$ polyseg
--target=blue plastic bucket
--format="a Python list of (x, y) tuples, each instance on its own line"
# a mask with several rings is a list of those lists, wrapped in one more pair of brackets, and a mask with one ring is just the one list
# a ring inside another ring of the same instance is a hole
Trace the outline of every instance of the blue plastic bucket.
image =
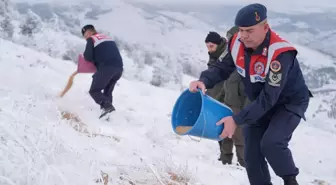
[(175, 104), (172, 113), (172, 117), (171, 121), (174, 132), (179, 135), (189, 135), (209, 139), (218, 141), (223, 140), (219, 137), (223, 130), (224, 125), (217, 126), (216, 123), (224, 117), (229, 116), (233, 114), (232, 110), (227, 106), (214, 99), (207, 95), (205, 95), (200, 91), (193, 93), (187, 89), (180, 95)]

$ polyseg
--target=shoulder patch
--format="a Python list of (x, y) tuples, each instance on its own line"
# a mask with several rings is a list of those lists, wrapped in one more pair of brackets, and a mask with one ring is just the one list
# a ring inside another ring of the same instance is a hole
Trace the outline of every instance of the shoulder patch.
[(271, 71), (275, 72), (279, 72), (281, 69), (281, 65), (279, 61), (275, 60), (270, 63), (270, 67)]
[(273, 86), (280, 87), (281, 82), (282, 78), (282, 73), (278, 72), (276, 72), (270, 71), (269, 74), (269, 78), (268, 76), (269, 80), (269, 85)]

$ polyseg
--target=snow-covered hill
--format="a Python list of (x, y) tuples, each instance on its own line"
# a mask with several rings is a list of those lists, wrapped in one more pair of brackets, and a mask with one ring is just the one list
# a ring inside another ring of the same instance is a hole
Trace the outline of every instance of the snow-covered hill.
[[(204, 44), (204, 38), (208, 31), (213, 30), (223, 33), (230, 27), (237, 11), (242, 6), (236, 4), (244, 0), (233, 3), (229, 0), (217, 5), (209, 4), (196, 4), (188, 6), (183, 6), (179, 3), (155, 4), (157, 5), (120, 1), (105, 1), (101, 0), (97, 3), (84, 2), (80, 3), (76, 1), (66, 5), (59, 0), (54, 3), (20, 3), (13, 6), (23, 15), (28, 13), (28, 17), (40, 17), (38, 22), (44, 25), (41, 31), (28, 38), (15, 34), (13, 39), (17, 43), (23, 44), (48, 53), (52, 56), (75, 60), (78, 52), (82, 52), (85, 42), (81, 40), (79, 31), (82, 25), (89, 23), (95, 24), (100, 31), (108, 33), (115, 39), (120, 47), (129, 58), (133, 59), (132, 68), (139, 73), (126, 73), (130, 79), (137, 79), (160, 86), (171, 86), (175, 88), (179, 88), (182, 73), (197, 77), (201, 70), (205, 68), (205, 63), (207, 59), (207, 55)], [(306, 65), (309, 55), (302, 55), (300, 62), (305, 67), (308, 81), (310, 88), (320, 88), (325, 84), (331, 84), (330, 79), (335, 79), (336, 73), (333, 65), (316, 66), (308, 67), (314, 63), (332, 64), (333, 51), (334, 19), (334, 12), (321, 5), (316, 5), (315, 8), (325, 8), (323, 12), (316, 12), (308, 14), (304, 11), (294, 14), (294, 10), (298, 12), (298, 8), (292, 7), (284, 9), (280, 7), (273, 2), (263, 1), (269, 8), (269, 20), (273, 28), (294, 43), (306, 46), (321, 52), (320, 57)], [(311, 2), (301, 8), (308, 8), (313, 7)]]
[[(215, 30), (224, 33), (231, 25), (235, 15), (243, 0), (233, 2), (228, 0), (215, 4), (196, 4), (185, 6), (180, 3), (145, 4), (132, 1), (107, 1), (99, 0), (94, 4), (87, 0), (75, 1), (65, 4), (63, 0), (58, 0), (51, 3), (46, 0), (41, 0), (40, 3), (31, 3), (24, 1), (8, 9), (5, 15), (13, 18), (12, 23), (15, 28), (12, 32), (12, 38), (4, 37), (7, 39), (34, 49), (47, 53), (51, 56), (76, 61), (77, 54), (83, 51), (85, 42), (81, 37), (79, 31), (82, 25), (89, 23), (95, 24), (100, 31), (110, 34), (117, 42), (125, 58), (125, 79), (136, 80), (162, 87), (168, 87), (172, 89), (183, 89), (183, 76), (188, 75), (195, 77), (206, 67), (205, 63), (208, 57), (204, 45), (204, 38), (209, 30)], [(313, 3), (306, 3), (301, 7), (290, 6), (284, 9), (272, 1), (263, 1), (269, 8), (269, 20), (273, 29), (280, 32), (284, 37), (296, 44), (299, 50), (299, 59), (308, 85), (317, 96), (322, 96), (324, 100), (320, 102), (315, 113), (316, 117), (321, 115), (335, 118), (336, 112), (333, 106), (336, 102), (336, 93), (329, 88), (335, 86), (336, 71), (333, 53), (334, 11), (321, 4), (316, 4), (314, 8), (326, 10), (322, 12), (307, 12)], [(21, 26), (26, 26), (34, 32), (30, 35), (22, 34)], [(290, 4), (298, 2), (285, 1)], [(330, 126), (334, 128), (334, 122)]]
[[(25, 184), (97, 184), (99, 178), (108, 174), (109, 184), (144, 184), (153, 185), (164, 184), (168, 181), (189, 181), (191, 185), (248, 184), (245, 172), (240, 168), (233, 166), (223, 166), (217, 161), (218, 151), (218, 143), (204, 139), (197, 143), (188, 137), (178, 137), (171, 131), (170, 116), (172, 107), (181, 90), (204, 69), (207, 58), (203, 39), (210, 29), (223, 33), (230, 27), (237, 8), (237, 5), (193, 5), (183, 6), (177, 5), (153, 6), (118, 0), (108, 1), (99, 0), (94, 5), (89, 1), (84, 2), (57, 0), (52, 3), (40, 0), (41, 4), (22, 2), (24, 3), (3, 6), (10, 1), (6, 0), (0, 3), (0, 34), (5, 40), (0, 39), (0, 111), (0, 185)], [(308, 121), (302, 123), (295, 134), (291, 144), (301, 172), (299, 179), (302, 184), (336, 184), (335, 149), (333, 141), (336, 137), (336, 84), (336, 70), (333, 54), (333, 16), (322, 17), (332, 14), (327, 7), (323, 13), (295, 14), (273, 8), (277, 6), (273, 1), (264, 1), (271, 4), (270, 20), (272, 27), (296, 44), (299, 51), (299, 58), (307, 83), (314, 93), (307, 115)], [(74, 63), (68, 60), (75, 60), (78, 53), (82, 52), (85, 43), (79, 32), (81, 26), (91, 22), (101, 31), (110, 34), (117, 42), (121, 50), (125, 64), (125, 74), (115, 90), (116, 111), (109, 123), (96, 119), (99, 110), (88, 95), (88, 90), (91, 80), (91, 75), (77, 75), (74, 86), (63, 99), (56, 97), (64, 86), (69, 76), (76, 68)], [(275, 185), (281, 184), (281, 179), (274, 178)], [(320, 9), (325, 7), (315, 6)]]
[[(218, 151), (218, 145), (215, 141), (203, 140), (196, 142), (188, 137), (179, 137), (172, 132), (170, 124), (170, 114), (174, 102), (179, 95), (179, 91), (155, 87), (145, 83), (123, 79), (119, 82), (115, 91), (115, 103), (117, 110), (112, 116), (109, 122), (101, 121), (96, 118), (100, 112), (87, 93), (91, 78), (89, 74), (77, 76), (73, 87), (63, 99), (58, 98), (59, 93), (65, 85), (68, 77), (76, 69), (75, 64), (52, 58), (45, 54), (0, 39), (0, 45), (4, 48), (0, 49), (0, 82), (0, 150), (0, 184), (5, 185), (18, 184), (22, 185), (29, 184), (101, 184), (108, 180), (110, 184), (145, 184), (149, 185), (166, 184), (182, 184), (186, 181), (193, 185), (248, 184), (244, 170), (234, 166), (223, 166), (217, 161)], [(310, 126), (311, 117), (307, 123), (303, 122), (298, 128), (291, 144), (297, 162), (301, 172), (299, 179), (302, 184), (317, 184), (322, 181), (331, 184), (336, 184), (335, 152), (334, 144), (335, 134)], [(273, 175), (275, 185), (280, 185), (282, 181)], [(314, 110), (315, 102), (310, 105), (309, 114)], [(319, 124), (326, 124), (327, 119), (319, 120)]]

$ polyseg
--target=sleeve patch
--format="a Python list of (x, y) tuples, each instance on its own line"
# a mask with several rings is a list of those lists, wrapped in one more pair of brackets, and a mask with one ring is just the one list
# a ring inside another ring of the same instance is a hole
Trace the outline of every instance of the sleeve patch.
[(270, 63), (270, 67), (271, 71), (275, 72), (279, 72), (281, 69), (281, 65), (279, 61), (275, 60)]
[(270, 71), (268, 78), (269, 78), (269, 85), (273, 86), (280, 87), (281, 82), (282, 78), (282, 73), (280, 72), (276, 72)]

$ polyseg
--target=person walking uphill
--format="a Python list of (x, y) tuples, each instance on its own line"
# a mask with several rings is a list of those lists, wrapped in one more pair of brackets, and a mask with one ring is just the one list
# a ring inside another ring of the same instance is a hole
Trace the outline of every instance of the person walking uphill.
[[(244, 88), (239, 73), (235, 72), (224, 82), (216, 85), (211, 89), (207, 89), (206, 93), (213, 98), (227, 105), (232, 109), (234, 113), (238, 113), (243, 106), (245, 101)], [(241, 166), (245, 167), (244, 156), (244, 140), (241, 127), (238, 127), (235, 132), (232, 139), (231, 138), (227, 138), (218, 142), (220, 149), (220, 155), (219, 160), (224, 164), (232, 164), (233, 154), (233, 144), (235, 145), (238, 162)], [(209, 59), (208, 66), (215, 64), (217, 60), (225, 56), (227, 52), (227, 40), (215, 32), (210, 32), (207, 36), (205, 40), (206, 45), (208, 49)], [(228, 39), (232, 37), (238, 31), (238, 27), (232, 27), (227, 33), (227, 37)]]
[(295, 164), (290, 150), (287, 145), (291, 139), (293, 133), (302, 119), (305, 120), (305, 113), (309, 104), (309, 100), (312, 96), (306, 84), (296, 56), (298, 52), (293, 45), (282, 38), (269, 27), (267, 20), (267, 10), (265, 6), (257, 3), (244, 6), (237, 14), (235, 20), (235, 25), (239, 27), (239, 33), (235, 34), (229, 42), (229, 49), (228, 53), (224, 58), (201, 73), (199, 80), (191, 82), (189, 88), (191, 92), (196, 92), (199, 87), (204, 93), (206, 88), (210, 88), (222, 81), (227, 79), (232, 72), (236, 69), (242, 78), (245, 89), (245, 93), (252, 102), (237, 114), (223, 118), (216, 124), (224, 124), (224, 129), (221, 135), (222, 138), (232, 137), (237, 125), (244, 125), (243, 129), (245, 140), (245, 158), (247, 174), (251, 185), (272, 185), (266, 158), (276, 175), (282, 178), (285, 185), (299, 185), (295, 177), (300, 173)]
[(95, 64), (97, 71), (93, 76), (92, 83), (89, 92), (94, 101), (99, 104), (102, 112), (99, 118), (101, 118), (116, 109), (112, 104), (113, 97), (112, 93), (117, 82), (121, 78), (123, 70), (123, 61), (118, 48), (115, 42), (110, 38), (102, 34), (97, 33), (93, 25), (85, 25), (82, 29), (82, 35), (87, 41), (85, 50), (83, 55), (86, 60)]

